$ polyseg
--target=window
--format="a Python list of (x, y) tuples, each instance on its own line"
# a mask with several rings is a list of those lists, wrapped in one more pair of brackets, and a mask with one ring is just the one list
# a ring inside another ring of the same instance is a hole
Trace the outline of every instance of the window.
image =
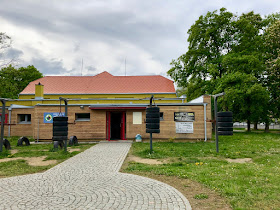
[(163, 116), (163, 112), (160, 112), (160, 121), (163, 121), (164, 120)]
[(18, 123), (23, 124), (31, 124), (31, 114), (18, 114)]
[(75, 116), (75, 121), (90, 121), (90, 113), (76, 113)]

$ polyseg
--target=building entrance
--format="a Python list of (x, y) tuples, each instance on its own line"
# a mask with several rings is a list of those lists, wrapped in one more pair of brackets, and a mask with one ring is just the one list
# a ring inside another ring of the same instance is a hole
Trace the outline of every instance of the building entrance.
[(125, 135), (126, 119), (126, 112), (118, 112), (108, 111), (107, 114), (107, 140), (124, 140), (126, 139)]

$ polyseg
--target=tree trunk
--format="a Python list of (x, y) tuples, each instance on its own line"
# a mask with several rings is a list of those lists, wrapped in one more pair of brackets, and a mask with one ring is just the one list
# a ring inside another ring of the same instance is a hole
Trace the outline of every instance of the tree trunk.
[(254, 125), (254, 130), (258, 130), (258, 122), (255, 122)]
[(265, 132), (269, 132), (269, 122), (266, 122), (265, 125)]
[(251, 124), (250, 120), (247, 120), (247, 131), (250, 132), (251, 131), (250, 124)]

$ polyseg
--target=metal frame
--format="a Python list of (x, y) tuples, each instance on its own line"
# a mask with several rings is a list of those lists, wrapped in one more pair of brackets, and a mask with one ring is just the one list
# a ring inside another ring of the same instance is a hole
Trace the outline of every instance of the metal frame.
[[(151, 155), (153, 151), (152, 140), (152, 133), (150, 133), (150, 153)], [(152, 108), (152, 101), (154, 97), (154, 95), (152, 95), (150, 99), (150, 106), (149, 104), (150, 108)]]

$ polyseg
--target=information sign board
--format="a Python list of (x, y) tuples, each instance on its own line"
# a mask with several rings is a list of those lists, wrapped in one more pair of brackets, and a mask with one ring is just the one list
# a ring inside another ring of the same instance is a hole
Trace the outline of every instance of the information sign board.
[(195, 113), (193, 112), (174, 112), (174, 121), (188, 122), (189, 121), (195, 121)]
[(193, 133), (193, 122), (176, 122), (176, 133)]

